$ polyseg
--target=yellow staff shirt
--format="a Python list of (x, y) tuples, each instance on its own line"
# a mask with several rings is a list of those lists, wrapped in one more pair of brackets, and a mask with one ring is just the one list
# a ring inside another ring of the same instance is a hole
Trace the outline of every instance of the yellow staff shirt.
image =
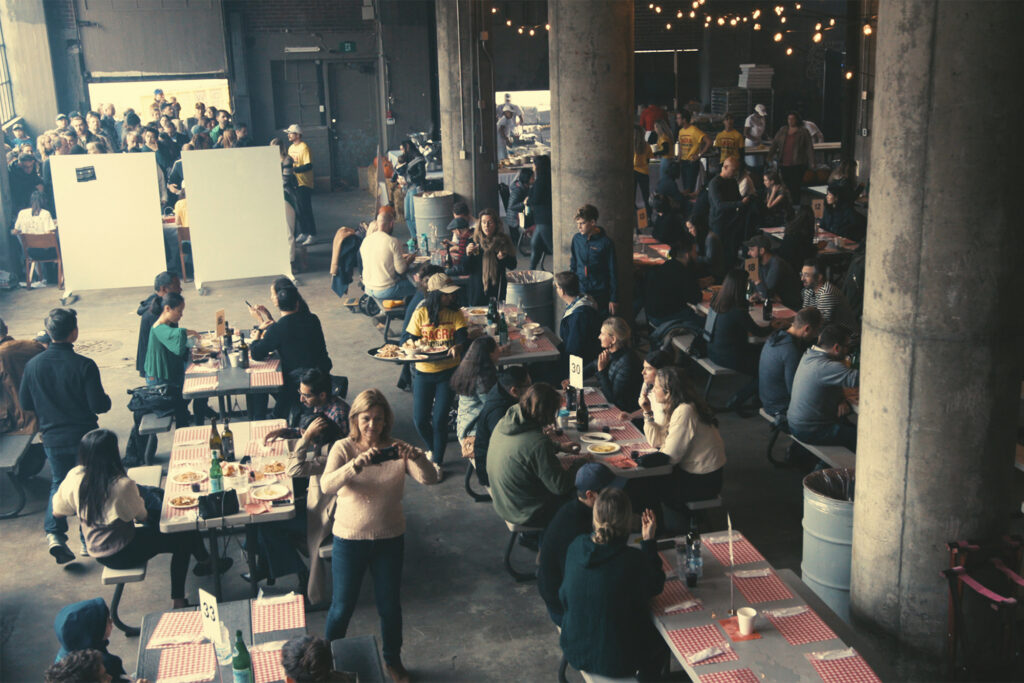
[(643, 153), (638, 154), (634, 152), (634, 170), (645, 175), (649, 174), (649, 162), (653, 155), (653, 154), (649, 146), (645, 144)]
[[(466, 327), (466, 321), (461, 311), (442, 308), (438, 314), (438, 321), (436, 325), (430, 322), (426, 306), (421, 306), (414, 313), (407, 329), (410, 335), (420, 338), (434, 349), (441, 350), (450, 348), (453, 344), (455, 332)], [(457, 366), (461, 360), (457, 357), (428, 362), (418, 362), (415, 367), (418, 371), (426, 373), (435, 373), (444, 371)]]
[(698, 153), (706, 136), (704, 132), (694, 125), (691, 124), (689, 127), (681, 129), (678, 134), (678, 140), (680, 148), (680, 158), (686, 160), (696, 160), (698, 157)]
[(729, 157), (740, 157), (744, 149), (745, 141), (742, 133), (734, 129), (731, 131), (722, 131), (715, 137), (714, 146), (720, 149), (720, 163), (723, 163)]
[[(288, 152), (289, 156), (293, 159), (294, 165), (297, 168), (311, 163), (311, 154), (308, 146), (303, 140), (290, 145)], [(302, 172), (295, 171), (295, 176), (299, 186), (313, 188), (314, 186), (314, 177), (312, 169), (308, 171)]]

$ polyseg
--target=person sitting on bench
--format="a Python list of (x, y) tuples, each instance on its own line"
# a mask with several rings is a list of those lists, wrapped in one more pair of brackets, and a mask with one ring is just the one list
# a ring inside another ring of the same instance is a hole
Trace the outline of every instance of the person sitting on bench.
[(804, 353), (817, 338), (822, 326), (822, 315), (815, 307), (807, 307), (799, 311), (788, 329), (775, 330), (766, 341), (760, 355), (759, 370), (759, 395), (764, 410), (773, 417), (785, 414), (789, 404), (796, 370)]
[(794, 375), (792, 391), (787, 417), (792, 435), (805, 443), (815, 445), (839, 445), (856, 452), (857, 428), (845, 418), (853, 410), (844, 397), (843, 388), (859, 386), (859, 370), (848, 368), (843, 362), (851, 349), (851, 333), (845, 326), (831, 323), (823, 329), (816, 344), (805, 353)]

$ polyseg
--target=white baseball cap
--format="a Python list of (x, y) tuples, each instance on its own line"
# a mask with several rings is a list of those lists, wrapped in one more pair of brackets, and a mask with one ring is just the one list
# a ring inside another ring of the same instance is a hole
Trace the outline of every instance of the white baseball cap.
[(763, 116), (767, 114), (767, 110), (764, 104), (757, 104), (755, 107), (755, 111), (759, 114)]
[(513, 108), (509, 105), (507, 104), (502, 107), (502, 112), (512, 112)]
[(293, 133), (299, 135), (303, 134), (302, 128), (296, 124), (292, 124), (283, 132), (289, 133)]

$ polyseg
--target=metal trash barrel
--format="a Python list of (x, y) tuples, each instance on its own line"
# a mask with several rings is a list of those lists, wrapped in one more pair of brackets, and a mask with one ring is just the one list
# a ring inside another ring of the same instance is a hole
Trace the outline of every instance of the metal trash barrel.
[(854, 488), (855, 478), (853, 468), (823, 469), (808, 475), (803, 480), (804, 497), (802, 573), (802, 580), (843, 620), (849, 622), (849, 610)]
[(550, 329), (554, 329), (553, 274), (545, 271), (517, 270), (507, 272), (508, 283), (505, 303), (517, 305), (534, 321)]
[(432, 253), (441, 247), (441, 241), (450, 237), (447, 227), (452, 219), (453, 193), (448, 191), (436, 191), (434, 192), (422, 192), (414, 197), (414, 207), (416, 226), (420, 235), (427, 233), (429, 240), (429, 248)]

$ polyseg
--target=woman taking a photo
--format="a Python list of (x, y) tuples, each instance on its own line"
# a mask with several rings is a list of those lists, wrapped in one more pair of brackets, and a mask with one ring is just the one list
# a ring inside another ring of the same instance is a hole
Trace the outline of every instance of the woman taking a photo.
[(504, 300), (507, 283), (506, 270), (516, 268), (517, 262), (514, 246), (500, 221), (496, 212), (492, 209), (485, 209), (480, 213), (472, 240), (467, 246), (466, 255), (452, 272), (457, 274), (470, 276), (467, 292), (467, 299), (470, 306), (486, 305), (491, 297)]
[(377, 608), (381, 617), (382, 651), (388, 673), (395, 682), (409, 681), (409, 675), (401, 661), (402, 631), (402, 614), (399, 600), (404, 550), (405, 521), (402, 504), (406, 474), (425, 485), (438, 482), (437, 472), (421, 450), (391, 437), (394, 416), (383, 394), (371, 388), (359, 394), (350, 408), (350, 436), (334, 443), (319, 487), (325, 496), (338, 496), (333, 527), (334, 541), (332, 555), (333, 595), (326, 625), (326, 637), (329, 641), (344, 637), (357, 603), (363, 576), (369, 571), (373, 579)]
[(745, 295), (748, 277), (743, 269), (733, 269), (728, 272), (719, 291), (712, 300), (705, 325), (705, 335), (711, 335), (708, 344), (708, 356), (713, 362), (751, 377), (750, 381), (731, 398), (726, 406), (728, 410), (737, 409), (757, 394), (757, 384), (760, 347), (749, 342), (749, 336), (766, 337), (772, 330), (772, 326), (760, 327), (750, 316)]
[(471, 343), (465, 356), (451, 378), (450, 385), (453, 392), (458, 396), (457, 437), (462, 446), (463, 454), (473, 454), (473, 443), (465, 441), (475, 435), (477, 419), (482, 409), (488, 393), (497, 381), (497, 361), (500, 356), (500, 350), (495, 339), (487, 334), (476, 339)]
[[(174, 609), (185, 607), (185, 583), (190, 557), (194, 556), (198, 562), (193, 571), (198, 576), (208, 575), (212, 569), (209, 556), (198, 533), (194, 531), (163, 534), (157, 527), (163, 490), (146, 488), (146, 500), (140, 487), (128, 477), (122, 465), (116, 435), (110, 430), (96, 429), (83, 436), (79, 452), (79, 465), (70, 471), (53, 498), (53, 514), (57, 517), (79, 516), (87, 550), (101, 565), (115, 569), (126, 569), (139, 566), (157, 554), (171, 553), (171, 596)], [(217, 567), (221, 574), (232, 566), (232, 558), (221, 558)], [(148, 522), (145, 526), (135, 528), (135, 522)]]
[(435, 351), (447, 351), (446, 355), (438, 359), (416, 363), (412, 375), (413, 401), (413, 418), (417, 432), (430, 450), (429, 454), (440, 478), (448, 436), (448, 417), (453, 398), (450, 381), (467, 342), (467, 323), (456, 302), (456, 293), (460, 287), (453, 284), (447, 275), (440, 273), (430, 277), (423, 306), (415, 311), (406, 331), (410, 339), (424, 341)]
[(579, 535), (567, 549), (564, 578), (558, 594), (564, 608), (560, 642), (565, 659), (577, 670), (609, 678), (631, 678), (639, 674), (639, 680), (656, 680), (667, 661), (668, 650), (650, 618), (650, 600), (663, 591), (665, 576), (655, 542), (656, 518), (649, 508), (642, 513), (642, 540), (640, 549), (628, 547), (627, 542), (631, 527), (633, 510), (628, 496), (621, 489), (607, 488), (599, 495), (593, 507), (593, 532), (590, 536)]

